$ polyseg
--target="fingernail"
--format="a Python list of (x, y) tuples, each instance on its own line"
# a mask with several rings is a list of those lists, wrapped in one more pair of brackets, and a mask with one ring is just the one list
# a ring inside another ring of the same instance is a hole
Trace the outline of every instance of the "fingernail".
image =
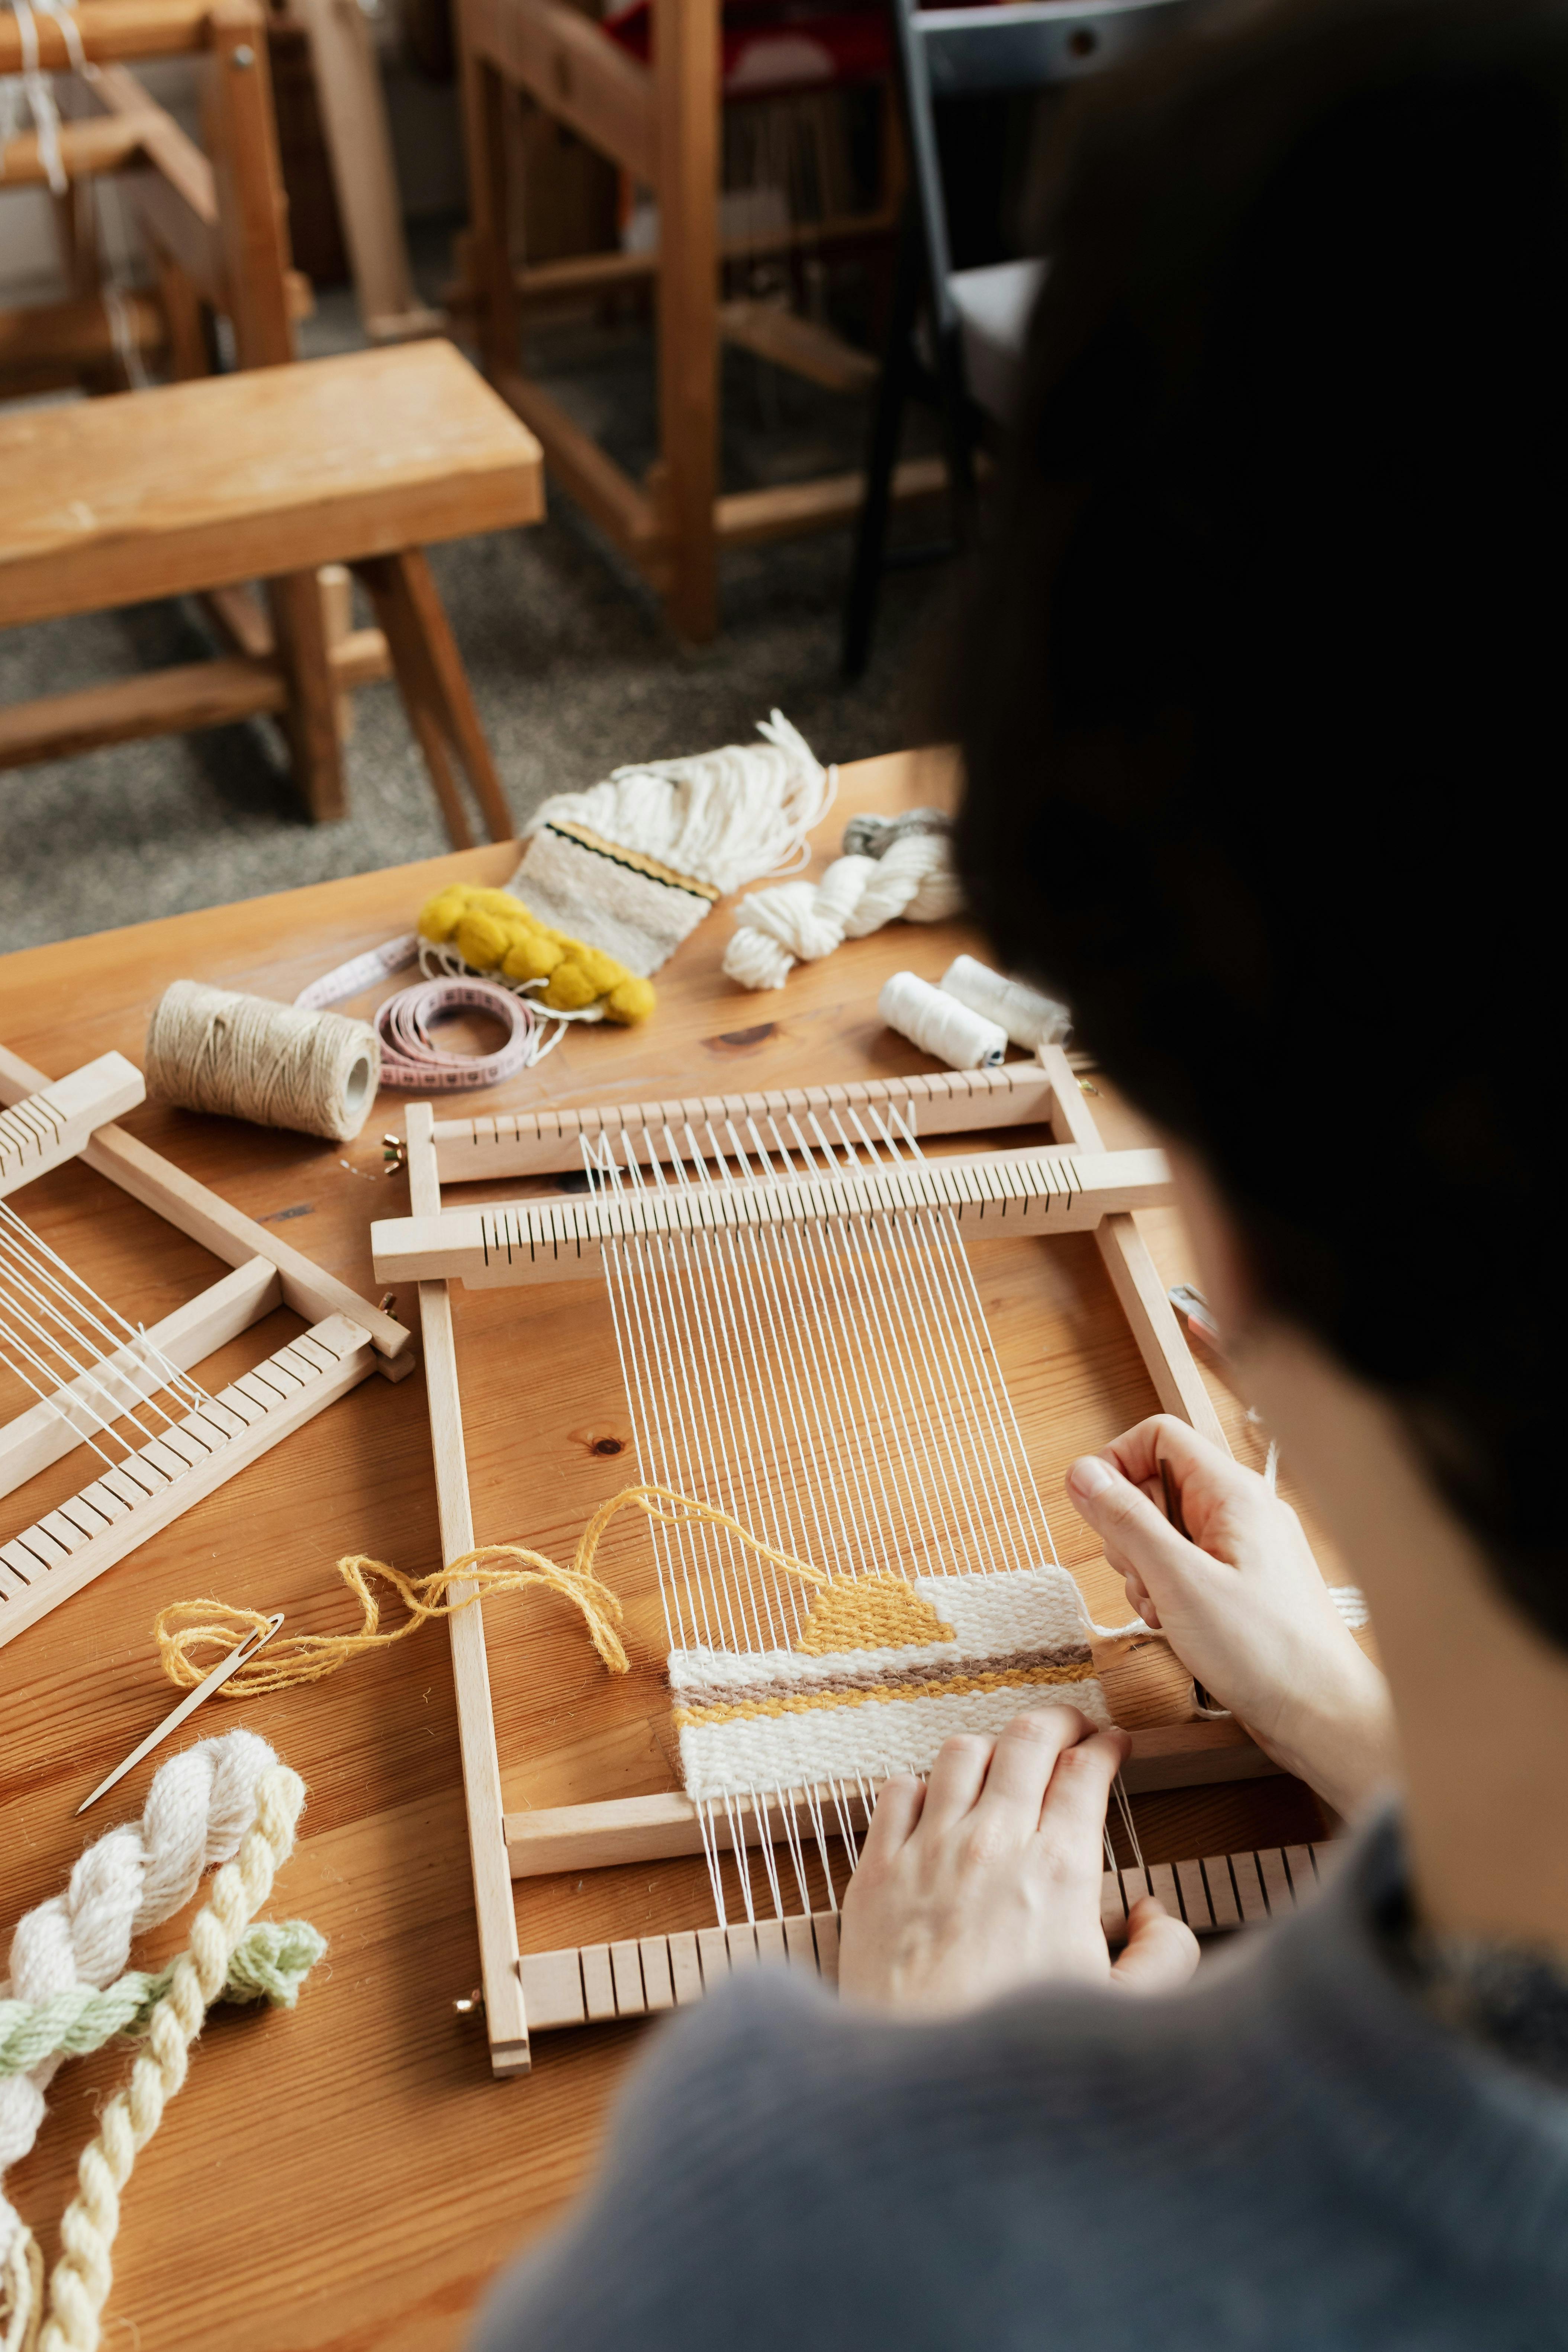
[(1096, 1456), (1089, 1455), (1078, 1458), (1069, 1468), (1068, 1482), (1073, 1491), (1089, 1500), (1109, 1492), (1115, 1484), (1114, 1475), (1107, 1465)]

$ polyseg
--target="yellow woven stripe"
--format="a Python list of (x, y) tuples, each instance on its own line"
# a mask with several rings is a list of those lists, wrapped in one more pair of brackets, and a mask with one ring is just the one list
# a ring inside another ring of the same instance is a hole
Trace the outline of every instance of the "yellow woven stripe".
[(697, 1727), (748, 1718), (773, 1717), (873, 1703), (889, 1704), (917, 1698), (967, 1695), (1029, 1685), (1065, 1685), (1093, 1678), (1095, 1670), (1091, 1660), (1062, 1665), (1050, 1665), (968, 1675), (957, 1675), (931, 1681), (805, 1694), (786, 1694), (766, 1701), (750, 1701), (711, 1706), (675, 1708), (673, 1717), (677, 1728)]

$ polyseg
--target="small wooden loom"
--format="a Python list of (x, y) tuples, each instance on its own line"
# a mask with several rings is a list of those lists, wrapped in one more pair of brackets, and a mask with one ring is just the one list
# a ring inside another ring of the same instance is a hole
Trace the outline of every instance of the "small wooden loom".
[[(112, 1052), (53, 1082), (2, 1047), (0, 1051), (0, 1358), (38, 1396), (37, 1403), (0, 1427), (0, 1495), (9, 1494), (85, 1442), (100, 1458), (99, 1475), (0, 1547), (0, 1647), (146, 1540), (375, 1370), (396, 1381), (414, 1369), (412, 1334), (112, 1122), (144, 1098), (142, 1073)], [(96, 1295), (7, 1205), (5, 1197), (69, 1160), (79, 1159), (235, 1269), (149, 1329), (135, 1328)], [(189, 1377), (189, 1369), (282, 1304), (310, 1319), (311, 1328), (212, 1397)]]
[[(449, 1286), (539, 1285), (605, 1275), (644, 1477), (725, 1511), (782, 1551), (833, 1567), (833, 1605), (917, 1591), (952, 1615), (1045, 1578), (1064, 1583), (963, 1244), (967, 1240), (1092, 1232), (1162, 1405), (1223, 1445), (1223, 1433), (1131, 1212), (1173, 1197), (1163, 1154), (1106, 1151), (1061, 1049), (1045, 1048), (1037, 1064), (763, 1094), (445, 1121), (416, 1104), (406, 1118), (412, 1216), (373, 1228), (377, 1278), (418, 1281), (443, 1549), (450, 1559), (474, 1547)], [(714, 1973), (771, 1958), (836, 1973), (837, 1899), (830, 1843), (850, 1861), (882, 1777), (911, 1760), (897, 1745), (804, 1785), (787, 1780), (578, 1805), (505, 1814), (480, 1606), (450, 1621), (490, 2056), (500, 2076), (528, 2068), (530, 2031), (641, 2013), (695, 1998)], [(652, 1525), (689, 1789), (700, 1740), (774, 1737), (784, 1706), (753, 1706), (751, 1676), (816, 1667), (819, 1610), (711, 1527)], [(521, 1955), (510, 1878), (700, 1853), (706, 1857), (720, 1923), (705, 1931)], [(1318, 1869), (1307, 1848), (1105, 1875), (1107, 1930), (1152, 1886), (1204, 1933), (1287, 1906)], [(1189, 1720), (1135, 1730), (1124, 1783), (1132, 1791), (1248, 1777), (1274, 1769), (1235, 1723)], [(586, 1166), (589, 1189), (443, 1212), (441, 1184), (535, 1177)], [(1051, 1146), (924, 1159), (918, 1138), (1037, 1124), (1050, 1129)], [(871, 1706), (816, 1683), (802, 1707), (831, 1729), (914, 1719), (913, 1706)], [(914, 1651), (963, 1702), (1007, 1676), (954, 1681), (950, 1654)], [(1100, 1669), (1037, 1663), (1023, 1681), (1074, 1683), (1083, 1705)], [(746, 1916), (727, 1923), (731, 1880)], [(1066, 1657), (1035, 1641), (1028, 1660)]]

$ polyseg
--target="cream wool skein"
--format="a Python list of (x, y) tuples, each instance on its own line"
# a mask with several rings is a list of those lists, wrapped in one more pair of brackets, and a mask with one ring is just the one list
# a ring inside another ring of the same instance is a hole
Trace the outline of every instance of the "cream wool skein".
[[(747, 895), (737, 912), (737, 926), (722, 960), (724, 974), (751, 990), (780, 988), (797, 961), (816, 961), (834, 951), (846, 938), (866, 937), (894, 919), (931, 922), (959, 912), (963, 898), (952, 864), (949, 834), (911, 830), (894, 839), (880, 856), (849, 855), (833, 863), (817, 884), (796, 881)], [(853, 839), (858, 819), (846, 832)]]
[[(132, 1937), (173, 1916), (190, 1900), (205, 1869), (235, 1855), (255, 1816), (258, 1783), (278, 1760), (268, 1742), (238, 1728), (169, 1759), (154, 1775), (141, 1822), (120, 1825), (99, 1839), (76, 1862), (66, 1891), (24, 1916), (12, 1938), (6, 1994), (37, 2003), (82, 1981), (100, 1990), (125, 1973)], [(0, 2189), (0, 2352), (13, 2352), (26, 2341), (20, 2331), (24, 2314), (35, 2306), (38, 2267), (30, 2232)], [(45, 2093), (59, 2062), (51, 2059), (26, 2075), (0, 2077), (0, 2178), (31, 2148), (45, 2115)]]
[(240, 1117), (253, 1122), (344, 1141), (359, 1134), (374, 1106), (381, 1072), (380, 1041), (371, 1024), (331, 1012), (300, 1009), (188, 981), (171, 982), (153, 1013), (146, 1041), (145, 1071), (149, 1095), (187, 1108)]
[(885, 1022), (921, 1048), (956, 1070), (998, 1066), (1003, 1062), (1008, 1040), (1001, 1026), (974, 1013), (950, 995), (909, 971), (893, 974), (883, 987), (879, 999), (879, 1013)]

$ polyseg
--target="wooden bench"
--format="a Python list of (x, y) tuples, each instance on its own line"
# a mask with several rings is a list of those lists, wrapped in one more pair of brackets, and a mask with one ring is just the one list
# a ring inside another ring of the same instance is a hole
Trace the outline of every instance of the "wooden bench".
[[(472, 839), (452, 762), (465, 770), (493, 839), (510, 836), (512, 822), (474, 709), (465, 674), (422, 550), (429, 542), (531, 522), (542, 514), (542, 457), (534, 438), (451, 345), (439, 340), (195, 381), (79, 404), (0, 415), (0, 627), (259, 580), (299, 587), (321, 617), (313, 574), (323, 564), (348, 564), (366, 587), (454, 845)], [(86, 751), (117, 740), (216, 725), (269, 711), (283, 719), (308, 806), (318, 820), (345, 813), (336, 712), (340, 693), (379, 670), (380, 634), (349, 631), (333, 646), (320, 626), (280, 633), (276, 651), (232, 656), (0, 709), (0, 769)]]

